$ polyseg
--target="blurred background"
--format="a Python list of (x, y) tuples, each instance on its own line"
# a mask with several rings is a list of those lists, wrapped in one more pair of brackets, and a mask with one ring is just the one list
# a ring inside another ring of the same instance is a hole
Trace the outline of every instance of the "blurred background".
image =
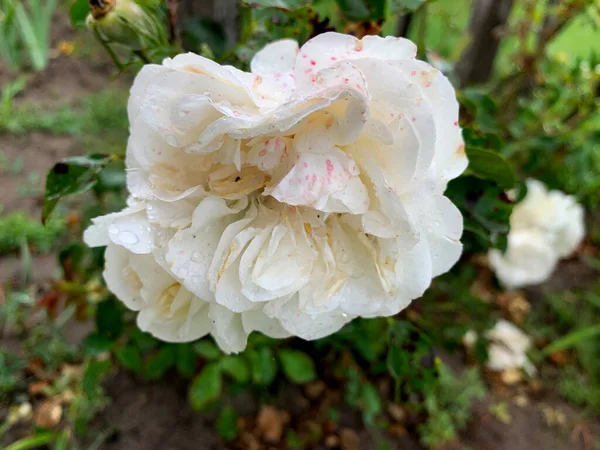
[[(267, 0), (139, 1), (147, 18), (123, 15), (116, 30), (88, 16), (90, 9), (134, 0), (0, 0), (0, 449), (21, 450), (33, 448), (70, 449), (404, 449), (567, 449), (600, 450), (600, 218), (598, 209), (600, 198), (600, 5), (595, 0)], [(335, 335), (312, 343), (296, 340), (276, 341), (254, 334), (244, 354), (225, 356), (209, 338), (190, 344), (163, 344), (135, 328), (134, 316), (106, 291), (101, 278), (102, 249), (87, 249), (80, 236), (91, 217), (120, 209), (125, 202), (124, 156), (128, 133), (126, 105), (129, 87), (140, 65), (186, 50), (247, 70), (253, 53), (275, 38), (292, 37), (301, 43), (318, 34), (334, 30), (360, 37), (371, 34), (405, 36), (417, 44), (422, 58), (446, 74), (457, 88), (467, 151), (483, 148), (494, 173), (475, 166), (449, 188), (449, 195), (465, 215), (465, 256), (451, 272), (435, 280), (430, 290), (395, 319), (357, 320)], [(511, 205), (504, 194), (505, 187), (519, 186), (530, 176), (576, 197), (586, 210), (587, 237), (574, 255), (561, 263), (548, 282), (522, 290), (504, 291), (488, 269), (485, 254), (489, 248), (505, 248)], [(515, 370), (491, 371), (485, 366), (490, 341), (481, 338), (465, 349), (462, 338), (469, 329), (481, 334), (502, 317), (532, 337), (529, 358), (538, 369), (534, 375)], [(69, 179), (55, 177), (68, 167)]]

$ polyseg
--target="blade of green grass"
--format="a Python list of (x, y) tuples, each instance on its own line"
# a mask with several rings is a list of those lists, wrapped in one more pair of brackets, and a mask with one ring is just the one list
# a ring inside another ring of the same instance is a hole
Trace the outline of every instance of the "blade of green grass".
[(577, 330), (555, 341), (544, 348), (542, 352), (546, 356), (561, 350), (572, 347), (581, 341), (589, 339), (597, 335), (600, 335), (600, 324)]

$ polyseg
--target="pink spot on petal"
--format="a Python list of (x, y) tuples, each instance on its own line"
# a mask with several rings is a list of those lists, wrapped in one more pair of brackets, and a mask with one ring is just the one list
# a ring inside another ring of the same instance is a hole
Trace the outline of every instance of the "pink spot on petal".
[(311, 60), (310, 63), (311, 65), (315, 66), (316, 65), (316, 61), (315, 60)]
[(264, 156), (266, 155), (267, 151), (268, 150), (264, 149), (259, 152), (259, 156), (263, 157)]
[(411, 76), (415, 76), (416, 75), (416, 71), (412, 71), (411, 74)]
[(417, 118), (416, 120), (416, 117), (413, 117), (412, 120), (414, 122), (416, 122)]
[(331, 175), (332, 171), (333, 173), (334, 168), (333, 164), (330, 159), (327, 159), (326, 162), (326, 167), (327, 173)]
[(456, 121), (452, 124), (457, 127), (458, 125), (458, 121)]
[(308, 166), (307, 162), (304, 162), (303, 165), (304, 168), (307, 168)]
[(308, 56), (305, 54), (301, 54), (302, 58), (306, 59)]
[(331, 59), (332, 61), (336, 61), (338, 59), (334, 56), (332, 56)]
[(309, 178), (310, 178), (308, 174), (305, 176), (305, 180), (309, 180)]

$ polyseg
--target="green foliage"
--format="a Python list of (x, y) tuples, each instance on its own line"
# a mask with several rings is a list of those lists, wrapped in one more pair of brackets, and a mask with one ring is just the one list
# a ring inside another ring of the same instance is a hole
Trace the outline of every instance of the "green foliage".
[(253, 384), (254, 383), (259, 386), (268, 386), (273, 382), (277, 373), (277, 364), (272, 349), (268, 347), (263, 347), (258, 349), (246, 351), (251, 367)]
[[(389, 338), (389, 347), (387, 357), (387, 364), (390, 375), (396, 380), (398, 386), (402, 387), (403, 392), (407, 394), (422, 393), (426, 395), (436, 387), (438, 374), (437, 363), (430, 338), (409, 322), (401, 321), (395, 321), (390, 323), (388, 330)], [(396, 397), (399, 397), (400, 392), (396, 392)]]
[(175, 366), (176, 360), (176, 345), (164, 345), (156, 352), (146, 359), (144, 365), (144, 375), (151, 380), (158, 380), (171, 368)]
[(214, 360), (220, 357), (222, 353), (218, 347), (212, 341), (207, 339), (202, 340), (194, 344), (194, 349), (196, 353), (208, 360)]
[(230, 377), (234, 380), (239, 383), (246, 383), (250, 378), (250, 368), (248, 362), (243, 356), (229, 355), (223, 358), (220, 362), (222, 372)]
[(460, 377), (455, 377), (449, 368), (442, 364), (439, 367), (439, 383), (435, 390), (425, 395), (424, 407), (428, 414), (428, 420), (418, 427), (422, 444), (431, 449), (443, 448), (443, 446), (452, 442), (458, 437), (458, 432), (465, 427), (470, 417), (470, 413), (473, 400), (483, 398), (486, 391), (476, 369), (469, 369)]
[(469, 172), (481, 179), (494, 180), (496, 184), (504, 189), (509, 189), (513, 187), (515, 183), (515, 176), (508, 162), (501, 156), (495, 152), (477, 147), (467, 146), (465, 149), (469, 162)]
[(68, 157), (57, 163), (50, 170), (46, 179), (46, 184), (42, 217), (42, 221), (46, 222), (60, 200), (64, 197), (85, 192), (95, 185), (97, 181), (96, 175), (113, 160), (114, 157), (107, 155), (94, 154), (87, 156)]
[(285, 350), (281, 349), (278, 354), (281, 364), (283, 372), (290, 381), (300, 384), (306, 383), (316, 378), (316, 373), (314, 363), (312, 359), (309, 356), (302, 352), (294, 350)]
[(3, 0), (0, 4), (0, 57), (9, 69), (15, 71), (22, 68), (26, 64), (30, 65), (34, 70), (39, 71), (44, 69), (48, 62), (48, 53), (50, 42), (50, 27), (56, 4), (56, 0)]
[(193, 381), (190, 387), (189, 397), (191, 406), (196, 410), (200, 410), (204, 409), (218, 399), (221, 394), (222, 388), (221, 366), (217, 363), (209, 363), (203, 368), (201, 372)]
[(88, 15), (90, 11), (89, 0), (74, 0), (71, 4), (69, 11), (70, 20), (73, 26), (78, 29), (84, 29), (86, 25), (86, 20)]
[(595, 414), (600, 414), (600, 383), (592, 379), (573, 367), (568, 366), (561, 372), (557, 386), (558, 392), (570, 402), (576, 405), (587, 408)]
[(57, 215), (44, 226), (39, 222), (39, 218), (33, 218), (22, 212), (15, 212), (5, 215), (0, 215), (0, 255), (18, 251), (24, 242), (28, 244), (35, 252), (44, 253), (49, 252), (58, 241), (60, 237), (65, 234), (66, 228), (64, 217)]
[(221, 411), (217, 420), (216, 426), (218, 434), (226, 441), (232, 441), (236, 438), (238, 434), (237, 421), (238, 416), (234, 408), (230, 406), (225, 406)]
[(358, 370), (354, 368), (347, 371), (346, 376), (346, 381), (344, 397), (346, 403), (353, 408), (362, 412), (363, 421), (369, 426), (375, 425), (375, 418), (382, 411), (381, 399), (376, 387), (367, 381), (362, 379)]

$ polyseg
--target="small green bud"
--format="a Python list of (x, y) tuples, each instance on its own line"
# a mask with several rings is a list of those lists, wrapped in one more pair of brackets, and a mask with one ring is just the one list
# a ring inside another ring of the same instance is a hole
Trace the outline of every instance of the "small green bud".
[(124, 46), (133, 51), (154, 50), (168, 45), (166, 15), (160, 0), (89, 0), (91, 11), (86, 20), (88, 28), (93, 29), (104, 44), (118, 44)]

